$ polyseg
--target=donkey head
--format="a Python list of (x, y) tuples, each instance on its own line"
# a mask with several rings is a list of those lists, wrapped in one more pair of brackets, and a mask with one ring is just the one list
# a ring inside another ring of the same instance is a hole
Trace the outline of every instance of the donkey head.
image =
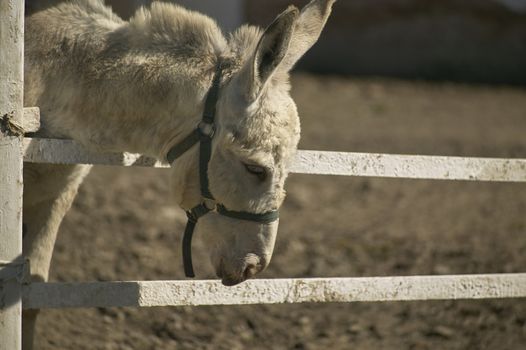
[[(287, 174), (287, 169), (295, 153), (300, 135), (300, 124), (295, 104), (289, 93), (289, 70), (317, 40), (325, 24), (335, 0), (313, 0), (300, 12), (296, 7), (290, 7), (278, 16), (272, 24), (262, 33), (252, 27), (242, 27), (232, 36), (229, 44), (234, 68), (220, 91), (216, 115), (217, 130), (213, 142), (212, 154), (208, 167), (209, 187), (215, 198), (230, 210), (254, 213), (262, 213), (279, 209), (285, 197), (284, 184)], [(197, 227), (197, 235), (202, 236), (211, 252), (211, 260), (217, 274), (225, 285), (233, 285), (244, 281), (264, 269), (269, 263), (273, 250), (279, 222), (264, 224), (230, 218), (213, 212), (199, 220)], [(182, 208), (192, 208), (201, 201), (197, 161), (194, 154), (193, 165), (188, 167), (186, 171), (174, 171), (174, 188)]]

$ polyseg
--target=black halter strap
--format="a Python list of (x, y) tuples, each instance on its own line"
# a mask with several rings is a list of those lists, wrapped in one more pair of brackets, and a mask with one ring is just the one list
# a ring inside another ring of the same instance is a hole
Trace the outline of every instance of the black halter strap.
[(183, 263), (186, 277), (195, 277), (193, 269), (191, 250), (192, 237), (196, 224), (201, 217), (212, 211), (216, 211), (218, 214), (229, 217), (234, 219), (243, 220), (266, 224), (276, 221), (279, 217), (279, 212), (276, 210), (260, 214), (240, 211), (241, 212), (229, 210), (222, 204), (218, 204), (209, 189), (208, 168), (208, 164), (210, 160), (212, 151), (212, 140), (215, 134), (216, 129), (215, 122), (216, 106), (218, 101), (222, 71), (221, 65), (218, 65), (213, 81), (212, 85), (207, 95), (202, 119), (197, 128), (179, 143), (170, 149), (166, 157), (170, 164), (196, 144), (199, 143), (199, 172), (200, 188), (202, 199), (201, 203), (186, 212), (188, 219), (183, 238)]

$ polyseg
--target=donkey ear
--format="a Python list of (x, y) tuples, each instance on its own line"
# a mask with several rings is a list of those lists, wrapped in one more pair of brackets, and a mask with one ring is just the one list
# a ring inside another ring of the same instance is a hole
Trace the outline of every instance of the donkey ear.
[(298, 60), (316, 43), (323, 29), (332, 10), (332, 6), (336, 0), (313, 0), (303, 8), (295, 25), (293, 36), (290, 42), (289, 48), (280, 66), (280, 70), (286, 71), (290, 71)]
[(250, 66), (250, 99), (255, 100), (259, 96), (265, 85), (270, 79), (287, 54), (295, 26), (295, 22), (299, 15), (299, 11), (295, 6), (291, 6), (279, 15), (265, 31), (258, 44)]

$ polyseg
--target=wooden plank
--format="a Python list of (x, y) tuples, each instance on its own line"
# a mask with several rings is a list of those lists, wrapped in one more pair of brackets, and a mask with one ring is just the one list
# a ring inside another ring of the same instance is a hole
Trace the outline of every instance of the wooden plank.
[(102, 153), (89, 151), (73, 140), (51, 139), (24, 138), (24, 161), (35, 163), (66, 164), (91, 164), (102, 165), (125, 166), (136, 166), (149, 167), (168, 168), (169, 166), (149, 157), (145, 157), (139, 154), (127, 153)]
[(21, 281), (17, 278), (22, 267), (19, 263), (22, 252), (22, 197), (23, 185), (22, 168), (23, 164), (22, 141), (21, 133), (17, 130), (10, 129), (10, 122), (21, 125), (23, 116), (23, 19), (24, 1), (16, 0), (1, 0), (0, 5), (0, 156), (0, 350), (14, 350), (21, 349), (22, 304), (21, 291)]
[(470, 157), (433, 156), (362, 153), (328, 152), (312, 151), (300, 151), (291, 169), (292, 172), (307, 174), (338, 175), (376, 177), (448, 180), (492, 181), (505, 182), (526, 182), (526, 159), (509, 159)]
[(289, 279), (251, 280), (234, 287), (225, 287), (218, 281), (150, 281), (71, 283), (37, 283), (24, 287), (24, 308), (76, 308), (99, 307), (130, 307), (222, 305), (268, 304), (295, 303), (360, 302), (478, 299), (513, 298), (526, 298), (526, 273), (514, 274), (429, 276), (389, 277), (336, 278)]
[(464, 275), (389, 277), (341, 278), (289, 279), (251, 280), (234, 287), (225, 287), (218, 281), (148, 281), (73, 283), (35, 283), (24, 288), (24, 308), (76, 308), (99, 307), (132, 307), (222, 305), (262, 304), (322, 302), (367, 302), (470, 299), (521, 298), (526, 297), (526, 273), (512, 274)]
[[(299, 151), (290, 171), (294, 173), (328, 175), (403, 178), (420, 179), (453, 180), (488, 181), (509, 182), (526, 182), (526, 159), (512, 159), (408, 155), (333, 152), (315, 151)], [(122, 166), (144, 166), (166, 168), (168, 165), (138, 154), (124, 153), (98, 153), (86, 151), (83, 147), (71, 140), (41, 139), (24, 139), (25, 161), (40, 163), (117, 165)]]

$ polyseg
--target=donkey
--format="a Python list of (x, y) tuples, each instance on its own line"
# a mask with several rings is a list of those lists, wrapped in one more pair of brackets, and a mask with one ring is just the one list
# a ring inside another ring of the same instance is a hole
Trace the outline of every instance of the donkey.
[[(296, 107), (289, 94), (289, 70), (318, 39), (336, 0), (313, 0), (300, 11), (291, 5), (265, 31), (253, 26), (243, 25), (226, 39), (213, 19), (170, 3), (154, 2), (149, 9), (140, 8), (129, 21), (123, 21), (99, 0), (66, 0), (34, 11), (26, 19), (25, 106), (40, 106), (42, 127), (37, 137), (72, 138), (88, 149), (103, 152), (138, 152), (165, 161), (170, 150), (194, 130), (199, 123), (219, 66), (221, 71), (215, 104), (215, 130), (208, 167), (209, 190), (220, 203), (229, 210), (259, 215), (280, 208), (285, 196), (284, 186), (288, 166), (296, 150), (300, 135), (300, 123)], [(24, 222), (26, 228), (23, 250), (30, 261), (33, 280), (46, 281), (58, 229), (90, 167), (85, 165), (69, 166), (25, 164)], [(204, 239), (217, 275), (226, 286), (241, 283), (264, 269), (271, 259), (279, 222), (263, 223), (233, 218), (213, 212), (201, 219), (196, 229)], [(174, 199), (186, 211), (202, 202), (199, 178), (198, 147), (192, 147), (176, 159), (171, 169), (171, 187)], [(36, 312), (26, 312), (24, 320), (24, 344), (30, 349)]]

